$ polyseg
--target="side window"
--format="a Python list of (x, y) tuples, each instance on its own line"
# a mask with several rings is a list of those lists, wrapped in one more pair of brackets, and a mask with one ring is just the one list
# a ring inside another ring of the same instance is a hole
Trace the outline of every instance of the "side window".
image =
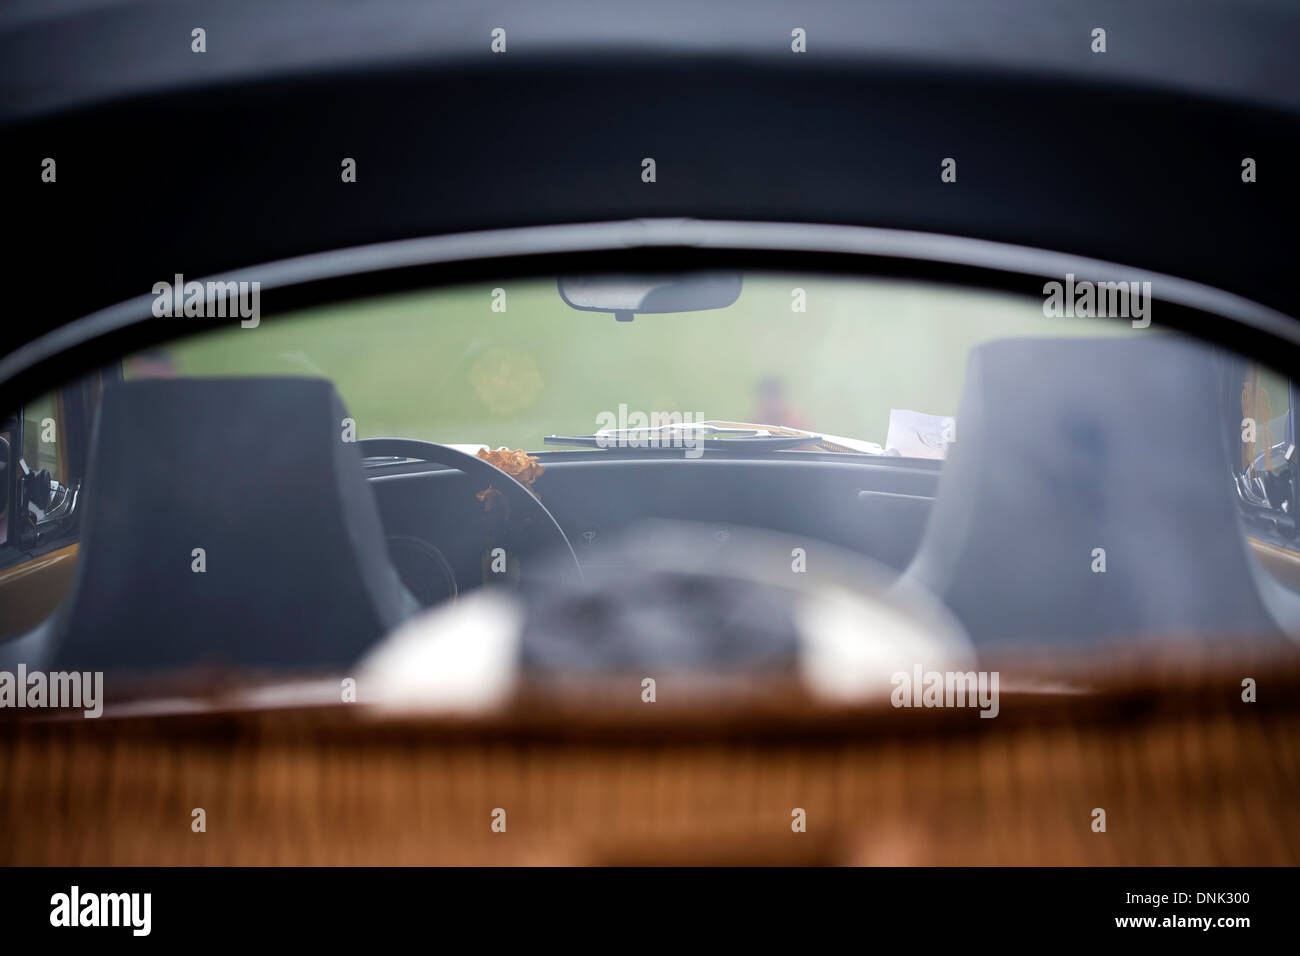
[(24, 405), (20, 414), (1, 423), (4, 513), (0, 525), (0, 642), (28, 632), (51, 613), (68, 588), (75, 563), (75, 529), (72, 516), (76, 492), (65, 485), (69, 473), (68, 432), (64, 422), (62, 393), (50, 393)]
[[(44, 394), (23, 407), (22, 455), (16, 478), (21, 485), (24, 524), (43, 536), (59, 526), (65, 525), (72, 512), (75, 501), (75, 490), (70, 485), (68, 453), (67, 400), (68, 393), (68, 389)], [(62, 526), (61, 531), (65, 533), (70, 529)]]
[(1248, 371), (1243, 387), (1242, 403), (1243, 419), (1254, 423), (1255, 439), (1252, 443), (1243, 435), (1243, 469), (1252, 469), (1257, 473), (1275, 473), (1284, 469), (1287, 462), (1287, 450), (1293, 439), (1291, 396), (1291, 383), (1287, 378), (1269, 369), (1253, 366)]
[(1300, 540), (1297, 536), (1297, 492), (1300, 488), (1300, 454), (1296, 450), (1295, 409), (1296, 383), (1280, 373), (1253, 364), (1246, 369), (1241, 389), (1241, 451), (1236, 482), (1250, 543), (1257, 557), (1272, 574), (1294, 590), (1300, 591)]
[(85, 470), (91, 424), (106, 382), (120, 379), (120, 367), (109, 366), (26, 402), (19, 413), (0, 423), (0, 430), (9, 434), (5, 484), (7, 520), (0, 542), (0, 568), (21, 564), (52, 548), (75, 543), (77, 533), (75, 511)]
[(26, 403), (19, 413), (0, 419), (0, 585), (0, 642), (24, 634), (48, 617), (70, 588), (78, 553), (78, 498), (85, 470), (91, 424), (105, 384), (120, 379), (120, 369), (110, 366)]
[(22, 457), (31, 471), (47, 470), (52, 479), (57, 481), (66, 476), (66, 467), (63, 450), (65, 446), (66, 431), (62, 423), (63, 415), (62, 403), (58, 393), (51, 392), (23, 407), (23, 442)]

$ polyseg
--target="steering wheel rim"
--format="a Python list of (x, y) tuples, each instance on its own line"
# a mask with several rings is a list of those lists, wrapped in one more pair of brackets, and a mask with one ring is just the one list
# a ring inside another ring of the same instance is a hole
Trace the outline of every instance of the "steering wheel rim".
[(583, 577), (582, 569), (569, 539), (549, 509), (525, 486), (511, 475), (485, 460), (447, 446), (423, 440), (403, 438), (373, 438), (359, 440), (357, 444), (363, 457), (382, 457), (386, 456), (410, 458), (442, 465), (459, 471), (472, 478), (478, 477), (508, 496), (511, 507), (542, 517), (541, 526), (562, 544), (561, 553), (567, 556), (579, 578)]

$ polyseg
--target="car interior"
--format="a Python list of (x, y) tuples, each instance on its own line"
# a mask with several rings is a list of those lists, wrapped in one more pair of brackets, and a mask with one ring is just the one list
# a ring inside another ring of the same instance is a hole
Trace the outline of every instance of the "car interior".
[[(0, 177), (6, 185), (6, 322), (0, 354), (0, 866), (752, 864), (1222, 866), (1300, 864), (1300, 466), (1295, 431), (1300, 338), (1294, 285), (1300, 154), (1300, 10), (1273, 0), (1146, 0), (754, 4), (662, 0), (650, 5), (288, 0), (11, 0), (0, 15)], [(948, 894), (935, 870), (909, 902), (938, 912), (997, 893), (995, 935), (1040, 917), (1069, 935), (1082, 906), (1035, 873), (970, 881)], [(241, 907), (288, 899), (239, 870)], [(361, 878), (373, 892), (414, 892), (428, 911), (426, 881)], [(180, 893), (188, 874), (139, 875)]]
[[(441, 380), (423, 370), (376, 377), (358, 323), (369, 322), (373, 341), (389, 349), (382, 300), (327, 306), (271, 321), (267, 331), (231, 327), (124, 358), (99, 392), (83, 470), (60, 470), (75, 497), (41, 546), (56, 552), (75, 524), (76, 569), (51, 614), (4, 645), (6, 659), (48, 660), (53, 667), (143, 673), (204, 668), (315, 673), (356, 664), (403, 621), (486, 588), (594, 594), (636, 586), (645, 576), (627, 542), (651, 520), (704, 530), (758, 564), (798, 547), (828, 554), (853, 554), (874, 568), (863, 590), (924, 593), (948, 609), (977, 653), (1128, 646), (1147, 640), (1207, 646), (1224, 637), (1285, 649), (1300, 635), (1300, 600), (1290, 581), (1266, 570), (1270, 551), (1293, 554), (1295, 465), (1289, 383), (1275, 377), (1265, 439), (1237, 451), (1252, 363), (1181, 333), (1094, 319), (1048, 319), (1035, 300), (935, 284), (754, 276), (703, 274), (632, 280), (617, 276), (558, 283), (510, 282), (522, 323), (551, 323), (556, 355), (504, 351), (519, 325), (494, 333), (460, 287), (415, 294), (412, 321), (393, 331), (409, 349), (461, 349)], [(781, 349), (800, 334), (806, 313), (773, 314), (791, 282), (834, 296), (834, 323), (892, 343), (893, 372), (791, 368), (774, 380)], [(865, 417), (849, 396), (892, 405), (891, 388), (935, 402), (934, 434), (891, 428), (850, 438), (810, 430), (796, 399), (830, 411), (837, 432)], [(595, 429), (627, 386), (666, 393), (662, 428)], [(526, 485), (484, 458), (494, 434), (520, 435), (535, 472)], [(588, 424), (565, 420), (559, 436), (536, 428), (551, 395), (566, 410), (587, 403)], [(729, 403), (707, 432), (690, 433), (690, 402), (715, 392)], [(584, 348), (612, 368), (592, 382), (553, 377)], [(899, 333), (897, 312), (939, 302), (930, 325)], [(463, 393), (451, 413), (415, 406), (415, 393)], [(408, 420), (410, 434), (373, 434), (372, 412)], [(677, 367), (676, 381), (621, 379), (657, 362)], [(623, 666), (661, 662), (651, 638)], [(359, 424), (338, 392), (344, 386), (364, 404)], [(742, 667), (747, 654), (735, 647), (712, 665)], [(1254, 499), (1241, 491), (1263, 474), (1271, 486)], [(524, 648), (529, 667), (547, 666), (545, 653)], [(618, 296), (644, 285), (630, 312)], [(737, 534), (737, 528), (769, 533), (772, 543)], [(691, 362), (714, 370), (706, 387)], [(791, 420), (735, 422), (768, 413)], [(34, 477), (19, 487), (31, 499)]]

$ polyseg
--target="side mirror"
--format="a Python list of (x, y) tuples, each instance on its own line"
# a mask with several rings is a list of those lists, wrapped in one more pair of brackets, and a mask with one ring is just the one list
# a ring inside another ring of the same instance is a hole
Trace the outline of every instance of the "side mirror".
[(631, 274), (561, 277), (558, 281), (558, 291), (565, 303), (575, 310), (612, 313), (618, 321), (631, 321), (636, 314), (661, 314), (711, 310), (725, 308), (736, 302), (742, 289), (742, 275), (738, 272), (716, 272), (673, 275)]

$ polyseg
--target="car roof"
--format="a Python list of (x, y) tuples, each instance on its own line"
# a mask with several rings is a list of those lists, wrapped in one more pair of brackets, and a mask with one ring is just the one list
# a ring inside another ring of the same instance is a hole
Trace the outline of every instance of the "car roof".
[[(1000, 242), (1108, 261), (1200, 282), (1293, 316), (1300, 183), (1290, 172), (1300, 143), (1300, 5), (1260, 0), (1100, 0), (1087, 6), (1038, 0), (901, 0), (872, 4), (655, 0), (655, 4), (403, 3), (226, 2), (219, 5), (131, 0), (15, 0), (0, 12), (0, 171), (8, 185), (9, 276), (10, 350), (180, 275), (193, 279), (298, 256), (383, 242), (530, 226), (670, 218), (882, 227)], [(507, 54), (489, 52), (490, 30), (507, 29)], [(207, 54), (191, 53), (190, 30), (207, 30)], [(807, 29), (808, 53), (791, 52), (790, 32)], [(357, 160), (357, 182), (340, 182), (342, 159)], [(1107, 52), (1091, 53), (1092, 30), (1107, 29)], [(58, 160), (57, 184), (40, 179), (46, 157)], [(945, 158), (957, 160), (957, 182), (939, 179)], [(656, 182), (641, 180), (643, 158), (657, 160)], [(1257, 182), (1241, 180), (1246, 157), (1258, 164)]]
[[(317, 0), (226, 0), (219, 4), (171, 0), (9, 0), (0, 17), (0, 122), (129, 96), (286, 76), (399, 65), (471, 63), (487, 57), (491, 30), (506, 29), (510, 56), (580, 60), (643, 54), (678, 57), (714, 55), (773, 63), (790, 58), (790, 30), (804, 28), (810, 58), (822, 63), (888, 62), (965, 70), (989, 69), (1065, 79), (1164, 88), (1292, 110), (1300, 109), (1300, 6), (1283, 0), (1098, 0), (896, 0), (879, 3), (803, 0), (797, 4), (752, 0), (742, 6), (717, 0), (656, 0), (652, 4), (580, 0), (541, 5), (525, 0), (446, 0), (428, 5), (399, 0), (323, 4)], [(188, 48), (194, 26), (207, 31), (208, 52), (199, 60)], [(1091, 52), (1091, 30), (1100, 27), (1108, 32), (1105, 56)]]

